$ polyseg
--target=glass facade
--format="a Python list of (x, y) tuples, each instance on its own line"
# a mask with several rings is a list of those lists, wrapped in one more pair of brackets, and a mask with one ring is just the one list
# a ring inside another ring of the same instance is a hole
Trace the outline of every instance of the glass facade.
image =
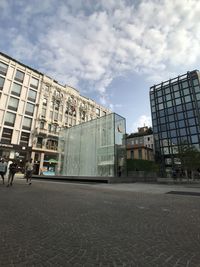
[(96, 177), (103, 176), (109, 176), (113, 177), (126, 175), (126, 156), (125, 135), (126, 131), (125, 126), (125, 119), (117, 114), (113, 113), (63, 130), (59, 134), (59, 164), (57, 174), (67, 176), (92, 176)]
[(173, 79), (151, 87), (150, 90), (150, 96), (152, 119), (153, 129), (155, 141), (155, 150), (157, 157), (161, 162), (164, 168), (168, 166), (173, 166), (181, 162), (177, 159), (177, 155), (180, 145), (184, 142), (194, 146), (199, 149), (200, 139), (200, 93), (199, 72), (195, 70)]

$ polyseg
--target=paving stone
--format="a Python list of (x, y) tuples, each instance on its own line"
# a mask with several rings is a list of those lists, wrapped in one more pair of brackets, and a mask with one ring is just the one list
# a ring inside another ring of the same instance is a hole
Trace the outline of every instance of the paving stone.
[[(24, 180), (15, 180), (14, 186), (10, 189), (0, 184), (0, 267), (15, 266), (23, 267), (28, 266), (83, 266), (88, 267), (93, 266), (112, 267), (125, 266), (154, 267), (159, 266), (168, 267), (200, 267), (200, 215), (199, 211), (200, 197), (188, 195), (164, 194), (162, 189), (159, 194), (157, 187), (155, 195), (151, 184), (151, 193), (134, 190), (126, 190), (124, 185), (122, 191), (118, 185), (117, 190), (108, 185), (96, 185), (34, 181), (31, 186), (27, 186)], [(173, 190), (172, 185), (169, 190)]]

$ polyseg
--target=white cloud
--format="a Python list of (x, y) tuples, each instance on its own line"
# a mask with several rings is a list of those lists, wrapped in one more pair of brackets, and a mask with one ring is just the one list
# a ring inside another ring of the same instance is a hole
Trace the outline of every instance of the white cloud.
[[(199, 47), (200, 39), (200, 22), (199, 18), (200, 8), (200, 0), (165, 0), (161, 1), (155, 0), (140, 0), (136, 6), (132, 1), (124, 0), (115, 1), (111, 0), (92, 1), (88, 0), (82, 1), (60, 0), (58, 5), (57, 0), (33, 1), (21, 1), (18, 5), (19, 12), (17, 13), (14, 6), (10, 6), (15, 14), (9, 22), (9, 32), (12, 27), (12, 34), (7, 34), (8, 30), (5, 26), (4, 36), (8, 36), (10, 46), (8, 50), (12, 56), (26, 63), (32, 62), (39, 67), (41, 71), (50, 75), (64, 84), (71, 84), (81, 90), (96, 90), (100, 96), (101, 103), (110, 104), (107, 89), (112, 80), (126, 72), (138, 72), (145, 75), (145, 79), (150, 80), (153, 84), (177, 74), (186, 69), (197, 68), (200, 60), (200, 51)], [(1, 0), (1, 4), (8, 13), (9, 2)], [(87, 82), (86, 88), (81, 87)], [(3, 28), (0, 35), (3, 36)], [(178, 67), (179, 72), (175, 73)]]
[(138, 127), (149, 126), (153, 125), (152, 124), (151, 119), (151, 117), (146, 115), (141, 115), (133, 124), (131, 130), (133, 131), (131, 132), (136, 132), (138, 131)]

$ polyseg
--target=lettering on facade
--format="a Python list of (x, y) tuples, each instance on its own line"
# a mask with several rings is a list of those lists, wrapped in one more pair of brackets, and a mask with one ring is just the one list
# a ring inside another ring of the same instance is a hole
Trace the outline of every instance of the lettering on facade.
[(0, 147), (11, 148), (13, 148), (13, 145), (4, 144), (0, 144)]

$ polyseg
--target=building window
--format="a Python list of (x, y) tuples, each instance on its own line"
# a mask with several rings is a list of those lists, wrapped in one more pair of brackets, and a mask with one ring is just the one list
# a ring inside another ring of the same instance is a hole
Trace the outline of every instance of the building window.
[(30, 87), (37, 89), (38, 88), (39, 80), (35, 78), (31, 77)]
[(12, 129), (4, 128), (3, 127), (3, 131), (1, 141), (3, 143), (10, 144), (11, 143), (13, 130)]
[(100, 116), (100, 109), (98, 108), (96, 108), (96, 115), (99, 116)]
[(54, 115), (54, 120), (56, 120), (57, 122), (58, 118), (58, 112), (55, 112)]
[(3, 88), (5, 79), (1, 77), (0, 78), (0, 90), (4, 89)]
[(42, 137), (38, 137), (37, 140), (37, 145), (36, 145), (38, 148), (42, 148), (43, 142), (43, 138)]
[(16, 114), (9, 112), (7, 112), (5, 118), (5, 125), (14, 126), (16, 115)]
[(28, 130), (30, 130), (31, 129), (32, 119), (27, 117), (24, 117), (23, 124), (22, 128)]
[(44, 98), (42, 104), (43, 106), (47, 106), (47, 100), (48, 99)]
[(18, 96), (20, 96), (21, 92), (22, 86), (16, 83), (13, 83), (11, 91), (11, 94)]
[(45, 125), (44, 121), (41, 121), (40, 124), (40, 129), (44, 129), (44, 125)]
[(58, 145), (58, 141), (54, 140), (47, 140), (46, 148), (52, 150), (57, 150)]
[(22, 132), (21, 135), (20, 141), (20, 145), (24, 146), (28, 146), (30, 134), (25, 132)]
[(19, 82), (23, 83), (24, 77), (24, 73), (18, 70), (17, 69), (15, 76), (15, 80)]
[(41, 113), (42, 117), (46, 117), (46, 109), (44, 108), (42, 108), (42, 115)]
[(26, 106), (25, 114), (28, 115), (33, 116), (34, 110), (34, 105), (30, 103), (27, 103)]
[(37, 101), (36, 100), (37, 92), (33, 90), (29, 89), (28, 97), (28, 101), (29, 100), (33, 102)]
[(58, 101), (56, 101), (55, 104), (55, 110), (58, 111), (59, 109), (60, 102)]
[(9, 66), (1, 62), (0, 63), (0, 74), (4, 75), (5, 76), (6, 76), (8, 67)]
[(131, 150), (131, 159), (134, 159), (134, 150)]
[(8, 109), (12, 110), (17, 111), (18, 107), (19, 100), (13, 97), (10, 97), (8, 105)]
[(142, 159), (142, 149), (138, 149), (138, 158), (141, 159)]

